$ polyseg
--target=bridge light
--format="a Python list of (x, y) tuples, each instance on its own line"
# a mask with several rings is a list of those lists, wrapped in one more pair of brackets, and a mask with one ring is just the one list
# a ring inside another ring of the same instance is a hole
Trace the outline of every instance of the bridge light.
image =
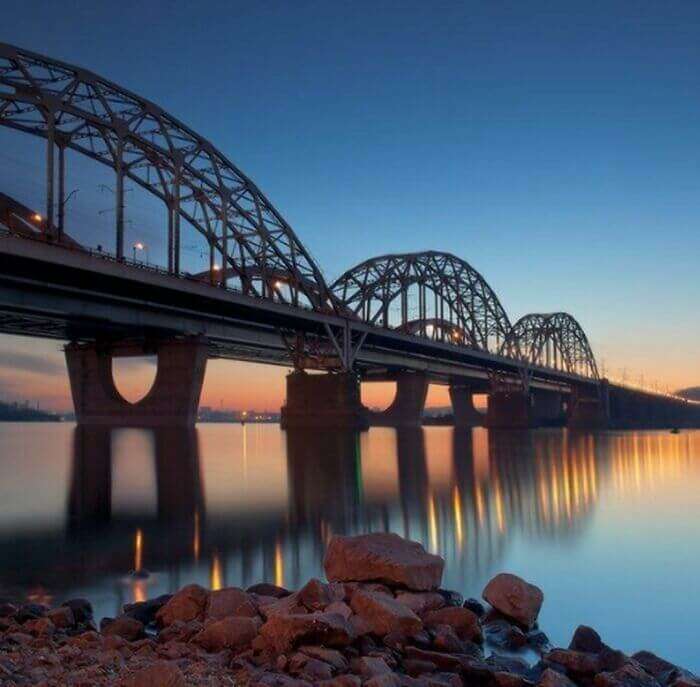
[(32, 217), (32, 219), (36, 222), (40, 222), (42, 221), (42, 217), (41, 214), (37, 213), (34, 213)]
[(280, 289), (285, 286), (285, 282), (281, 280), (279, 280), (274, 283), (274, 287), (279, 290)]
[(212, 271), (217, 272), (221, 270), (221, 266), (217, 264), (214, 264), (212, 267)]

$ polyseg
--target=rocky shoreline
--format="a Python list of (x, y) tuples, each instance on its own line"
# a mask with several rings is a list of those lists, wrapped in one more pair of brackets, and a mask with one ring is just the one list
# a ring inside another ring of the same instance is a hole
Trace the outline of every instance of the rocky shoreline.
[(96, 629), (88, 600), (76, 599), (51, 609), (35, 604), (0, 604), (0, 686), (38, 685), (42, 687), (116, 685), (120, 687), (182, 687), (186, 685), (264, 687), (362, 687), (460, 687), (700, 687), (700, 679), (645, 650), (628, 656), (607, 646), (593, 629), (580, 625), (567, 648), (553, 648), (536, 620), (544, 599), (541, 589), (505, 572), (490, 580), (483, 592), (484, 603), (441, 588), (444, 561), (394, 534), (378, 534), (332, 538), (323, 564), (328, 582), (312, 579), (302, 588), (293, 592), (264, 582), (244, 590), (235, 587), (212, 591), (190, 584), (174, 594), (125, 606), (119, 618), (104, 618)]

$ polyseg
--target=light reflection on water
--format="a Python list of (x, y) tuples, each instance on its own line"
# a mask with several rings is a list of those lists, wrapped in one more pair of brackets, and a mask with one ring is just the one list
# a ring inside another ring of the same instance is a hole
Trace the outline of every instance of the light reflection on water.
[[(596, 626), (608, 642), (625, 650), (651, 648), (692, 669), (700, 669), (700, 648), (695, 638), (693, 618), (700, 612), (700, 600), (694, 593), (700, 557), (700, 433), (571, 433), (561, 430), (510, 432), (465, 431), (442, 427), (397, 431), (380, 427), (363, 434), (336, 432), (286, 433), (272, 425), (200, 425), (197, 430), (78, 429), (66, 424), (0, 425), (0, 594), (44, 600), (83, 595), (94, 601), (98, 615), (114, 615), (122, 603), (168, 592), (192, 580), (213, 588), (267, 581), (292, 587), (321, 572), (322, 553), (332, 534), (387, 530), (418, 540), (447, 559), (445, 586), (476, 597), (492, 574), (509, 569), (541, 585), (546, 597), (541, 624), (556, 643), (566, 643), (579, 621)], [(151, 572), (145, 579), (129, 573), (144, 569)]]

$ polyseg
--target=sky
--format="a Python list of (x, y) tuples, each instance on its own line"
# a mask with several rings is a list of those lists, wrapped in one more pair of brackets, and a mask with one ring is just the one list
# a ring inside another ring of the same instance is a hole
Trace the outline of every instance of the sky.
[[(284, 216), (330, 280), (371, 255), (432, 249), (449, 251), (465, 259), (486, 278), (513, 321), (529, 312), (567, 311), (574, 315), (587, 333), (601, 366), (609, 375), (676, 388), (700, 384), (698, 258), (700, 251), (699, 147), (700, 4), (694, 1), (632, 2), (318, 2), (50, 2), (4, 0), (0, 40), (89, 68), (157, 103), (211, 141), (251, 177)], [(4, 337), (0, 338), (0, 398), (31, 398), (59, 410), (71, 406), (60, 343)], [(203, 404), (274, 409), (284, 396), (284, 370), (214, 360), (206, 377)], [(40, 143), (0, 127), (0, 186), (27, 203), (42, 207), (42, 151)], [(108, 199), (95, 182), (99, 176), (77, 162), (69, 171), (69, 187), (81, 189), (68, 207), (67, 222), (76, 231), (109, 232)], [(126, 200), (133, 236), (154, 243), (162, 237), (163, 222), (150, 201), (134, 194)], [(152, 365), (136, 362), (118, 374), (124, 386), (146, 384)], [(374, 389), (371, 400), (379, 403), (385, 391)]]

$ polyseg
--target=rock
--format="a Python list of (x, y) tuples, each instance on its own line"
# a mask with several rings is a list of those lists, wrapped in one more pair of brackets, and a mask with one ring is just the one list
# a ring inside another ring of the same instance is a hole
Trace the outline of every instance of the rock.
[(408, 659), (403, 662), (403, 668), (407, 674), (413, 677), (417, 677), (426, 673), (431, 673), (435, 672), (437, 668), (435, 664), (428, 661), (412, 659)]
[(486, 586), (482, 595), (484, 599), (505, 616), (512, 619), (529, 630), (534, 625), (542, 605), (544, 598), (542, 591), (537, 587), (514, 575), (506, 573), (501, 573), (493, 578)]
[(185, 679), (182, 673), (176, 665), (170, 662), (161, 660), (135, 673), (121, 683), (121, 687), (186, 687)]
[(232, 616), (208, 623), (198, 634), (193, 637), (192, 641), (210, 652), (217, 652), (224, 649), (241, 650), (249, 646), (253, 639), (257, 636), (259, 628), (259, 622), (252, 618), (239, 616)]
[(530, 647), (531, 647), (540, 654), (550, 651), (552, 647), (548, 637), (545, 633), (539, 630), (532, 630), (527, 635), (527, 641)]
[(87, 622), (92, 621), (93, 617), (93, 608), (90, 602), (82, 597), (68, 600), (60, 605), (70, 608), (73, 612), (76, 623)]
[(362, 682), (360, 678), (354, 675), (341, 675), (329, 680), (325, 680), (318, 682), (318, 687), (361, 687)]
[(401, 682), (398, 676), (393, 673), (388, 673), (386, 674), (378, 675), (364, 682), (364, 687), (401, 687)]
[(638, 664), (632, 663), (628, 663), (618, 670), (611, 672), (601, 672), (596, 675), (594, 679), (594, 687), (659, 687), (660, 683), (653, 676), (648, 673)]
[(339, 672), (345, 672), (348, 667), (348, 662), (340, 651), (333, 649), (310, 645), (299, 646), (299, 652), (322, 661), (330, 665)]
[(673, 683), (679, 678), (688, 678), (693, 679), (693, 675), (687, 671), (667, 661), (648, 651), (640, 651), (632, 655), (632, 659), (638, 663), (649, 673), (660, 682), (665, 685)]
[(259, 583), (251, 586), (246, 589), (247, 594), (255, 594), (261, 596), (268, 596), (278, 598), (282, 598), (289, 595), (290, 591), (282, 587), (268, 583)]
[(496, 671), (493, 676), (497, 687), (524, 687), (526, 682), (523, 676), (519, 674), (506, 671)]
[(352, 610), (346, 603), (342, 601), (330, 603), (325, 609), (325, 612), (330, 613), (337, 613), (343, 616), (346, 620), (350, 618), (352, 614)]
[(202, 587), (193, 583), (184, 587), (174, 594), (170, 600), (156, 612), (156, 620), (159, 626), (166, 627), (177, 621), (189, 622), (189, 621), (203, 618), (205, 607), (207, 602), (208, 592)]
[(311, 611), (321, 611), (333, 602), (343, 602), (345, 591), (343, 585), (336, 583), (325, 584), (317, 579), (313, 578), (301, 589), (297, 593), (297, 598), (301, 604)]
[(463, 596), (459, 593), (455, 591), (451, 590), (439, 589), (438, 591), (442, 596), (444, 600), (446, 605), (451, 606), (463, 606), (464, 601)]
[(15, 616), (19, 609), (16, 605), (8, 601), (3, 601), (0, 605), (0, 618), (6, 618)]
[(565, 668), (568, 672), (580, 675), (593, 675), (600, 671), (601, 666), (599, 658), (597, 654), (573, 650), (558, 649), (554, 649), (545, 655), (546, 661), (555, 663)]
[(258, 612), (256, 607), (247, 593), (241, 589), (234, 587), (230, 587), (210, 592), (207, 599), (205, 610), (205, 618), (216, 620), (231, 616), (237, 616), (253, 618), (258, 616)]
[(333, 671), (331, 666), (323, 661), (299, 652), (293, 655), (288, 663), (287, 669), (290, 674), (312, 681), (314, 684), (319, 680), (331, 679)]
[(144, 637), (144, 624), (127, 615), (122, 615), (107, 624), (102, 630), (102, 634), (107, 636), (112, 635), (117, 635), (128, 641), (134, 641)]
[(35, 620), (45, 616), (48, 610), (44, 605), (33, 603), (27, 603), (20, 606), (18, 610), (15, 614), (15, 620), (21, 624), (31, 620)]
[(391, 669), (384, 659), (377, 657), (363, 656), (352, 661), (351, 666), (352, 670), (366, 680), (378, 676), (392, 673)]
[(423, 620), (426, 627), (434, 627), (440, 625), (448, 625), (453, 628), (460, 639), (480, 642), (483, 639), (478, 617), (473, 612), (466, 608), (459, 606), (452, 606), (429, 612), (424, 615)]
[(298, 591), (287, 596), (277, 600), (273, 603), (264, 605), (259, 607), (259, 611), (265, 619), (278, 615), (295, 615), (307, 613), (307, 609), (299, 600)]
[(48, 612), (48, 617), (57, 629), (64, 629), (72, 627), (75, 625), (75, 617), (70, 607), (62, 606), (53, 609)]
[(576, 687), (574, 682), (565, 675), (548, 667), (543, 672), (538, 682), (538, 687)]
[(602, 641), (598, 633), (593, 629), (584, 625), (579, 625), (576, 629), (569, 645), (569, 649), (576, 651), (582, 651), (590, 653), (600, 653), (606, 646)]
[(124, 614), (129, 616), (141, 622), (145, 625), (149, 625), (155, 621), (157, 611), (165, 605), (173, 596), (169, 594), (165, 594), (153, 599), (124, 605), (123, 610)]
[(437, 592), (425, 592), (421, 593), (411, 592), (401, 592), (396, 595), (396, 600), (420, 616), (429, 611), (440, 609), (445, 606), (444, 596)]
[(463, 607), (467, 608), (480, 618), (485, 614), (485, 610), (483, 604), (477, 600), (472, 598), (470, 598), (463, 602)]
[(351, 609), (365, 621), (375, 635), (382, 637), (392, 632), (402, 632), (408, 634), (412, 634), (419, 631), (422, 627), (422, 623), (419, 617), (408, 608), (396, 600), (383, 594), (359, 590), (353, 596), (351, 602)]
[(375, 533), (353, 537), (334, 536), (329, 544), (324, 560), (324, 568), (329, 581), (375, 581), (419, 591), (428, 591), (439, 587), (442, 577), (444, 562), (440, 557), (427, 553), (421, 544), (404, 539), (393, 533)]
[(528, 642), (528, 636), (518, 627), (512, 624), (507, 620), (500, 618), (488, 621), (483, 627), (484, 633), (489, 644), (493, 646), (511, 651), (515, 651), (525, 646)]
[(308, 644), (319, 643), (334, 647), (342, 647), (351, 643), (353, 636), (349, 625), (341, 615), (329, 613), (276, 615), (269, 618), (260, 631), (261, 636), (279, 653), (285, 652), (301, 643)]
[(161, 630), (158, 634), (158, 643), (177, 642), (185, 642), (189, 640), (203, 629), (201, 621), (191, 621), (187, 623), (180, 621), (176, 621), (167, 627)]

